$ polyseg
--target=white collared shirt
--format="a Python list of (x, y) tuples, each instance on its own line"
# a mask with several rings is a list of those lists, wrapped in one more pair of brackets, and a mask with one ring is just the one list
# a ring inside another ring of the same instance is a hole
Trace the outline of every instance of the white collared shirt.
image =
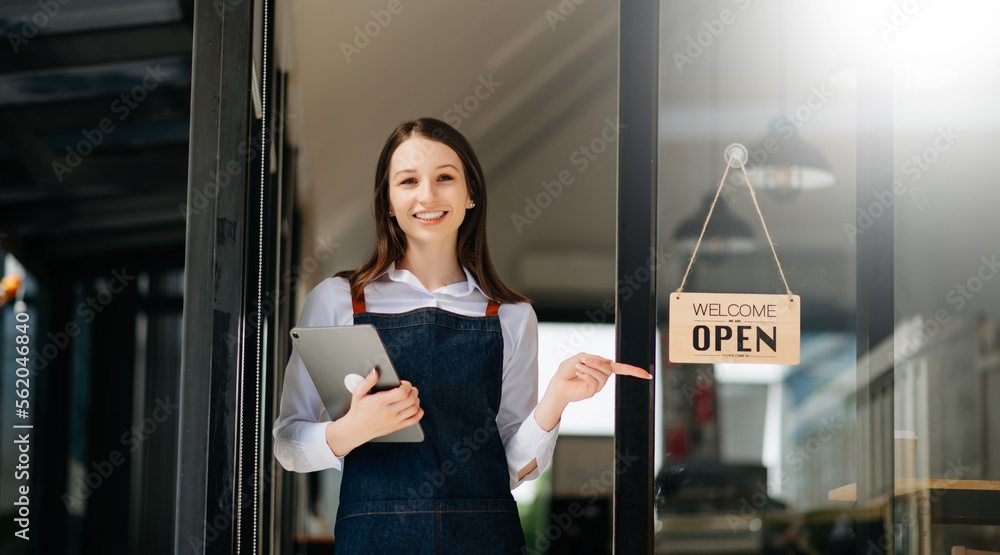
[[(504, 344), (501, 401), (496, 421), (505, 448), (512, 490), (523, 481), (537, 478), (551, 461), (559, 426), (547, 432), (540, 427), (534, 417), (534, 409), (537, 403), (538, 347), (537, 317), (529, 303), (501, 304), (499, 314)], [(310, 472), (330, 468), (343, 469), (344, 460), (334, 454), (326, 442), (327, 420), (318, 421), (324, 410), (323, 403), (294, 346), (285, 373), (280, 405), (280, 413), (273, 427), (275, 457), (287, 471)], [(374, 313), (396, 314), (419, 308), (435, 307), (466, 316), (483, 316), (489, 300), (469, 271), (463, 267), (467, 281), (444, 286), (430, 293), (411, 272), (392, 266), (364, 290), (367, 310)], [(348, 281), (343, 278), (328, 278), (315, 287), (308, 296), (296, 326), (304, 327), (353, 325), (353, 312)], [(538, 467), (518, 481), (518, 473), (535, 458)]]

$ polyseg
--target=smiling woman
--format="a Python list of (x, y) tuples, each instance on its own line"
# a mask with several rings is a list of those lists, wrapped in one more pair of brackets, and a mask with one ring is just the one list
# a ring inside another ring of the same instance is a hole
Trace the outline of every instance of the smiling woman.
[[(581, 352), (561, 362), (541, 400), (537, 402), (538, 348), (537, 318), (527, 299), (506, 286), (495, 271), (486, 242), (486, 192), (484, 176), (474, 151), (464, 137), (445, 122), (426, 118), (401, 123), (387, 140), (377, 164), (373, 208), (376, 224), (376, 246), (370, 260), (356, 270), (344, 271), (323, 282), (309, 294), (298, 327), (371, 324), (376, 328), (402, 380), (399, 388), (370, 393), (378, 378), (375, 371), (353, 389), (352, 404), (345, 414), (331, 414), (332, 422), (316, 422), (323, 404), (298, 354), (294, 350), (286, 370), (280, 414), (274, 425), (274, 454), (286, 469), (305, 472), (331, 467), (344, 470), (335, 533), (337, 547), (348, 552), (466, 552), (513, 553), (525, 550), (525, 539), (511, 489), (539, 476), (551, 460), (560, 419), (568, 403), (592, 398), (615, 372), (650, 379), (645, 370)], [(422, 443), (370, 442), (419, 421), (426, 437)]]
[[(471, 272), (488, 297), (500, 302), (517, 303), (529, 300), (505, 285), (494, 268), (486, 237), (486, 220), (487, 200), (484, 174), (478, 159), (465, 137), (448, 124), (429, 117), (402, 123), (391, 133), (378, 160), (372, 206), (376, 227), (375, 248), (370, 260), (352, 273), (343, 271), (337, 276), (351, 279), (362, 289), (394, 263), (398, 269), (407, 264), (419, 263), (414, 256), (406, 257), (412, 242), (421, 256), (431, 254), (426, 249), (435, 249), (433, 256), (444, 256), (449, 261), (457, 255), (457, 263)], [(424, 224), (416, 215), (421, 212), (427, 213), (445, 210), (444, 216)]]
[[(474, 208), (475, 204), (470, 197), (464, 174), (460, 169), (461, 162), (455, 152), (443, 144), (420, 137), (411, 137), (398, 147), (390, 168), (389, 199), (390, 203), (389, 216), (394, 217), (406, 236), (410, 238), (409, 248), (427, 249), (439, 245), (457, 244), (458, 231), (465, 218), (466, 211)], [(404, 262), (397, 267), (406, 267)]]

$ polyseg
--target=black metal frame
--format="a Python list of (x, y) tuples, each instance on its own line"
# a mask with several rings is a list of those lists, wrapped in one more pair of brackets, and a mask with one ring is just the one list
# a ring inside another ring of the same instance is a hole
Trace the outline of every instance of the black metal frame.
[[(647, 267), (650, 278), (634, 287), (620, 281), (616, 291), (616, 360), (653, 371), (655, 366), (656, 294), (655, 257), (649, 257), (656, 247), (657, 175), (658, 152), (657, 147), (659, 0), (622, 0), (620, 7), (619, 121), (624, 130), (619, 137), (618, 164), (617, 277), (634, 273), (639, 268)], [(624, 377), (616, 382), (615, 453), (632, 457), (616, 456), (613, 511), (614, 553), (653, 553), (653, 484), (654, 382)]]
[[(299, 276), (293, 273), (293, 261), (298, 260), (299, 219), (295, 210), (296, 150), (286, 138), (284, 124), (287, 107), (287, 74), (281, 73), (275, 76), (275, 83), (281, 83), (274, 89), (280, 96), (275, 98), (275, 148), (279, 150), (276, 179), (280, 180), (274, 194), (278, 220), (273, 231), (277, 249), (275, 253), (275, 300), (277, 307), (269, 342), (270, 350), (266, 398), (272, 401), (264, 412), (266, 422), (271, 423), (278, 419), (280, 406), (280, 390), (284, 375), (283, 371), (291, 350), (291, 341), (288, 333), (294, 320), (293, 301)], [(266, 534), (274, 548), (270, 553), (289, 553), (293, 552), (294, 498), (294, 473), (287, 472), (273, 459), (273, 443), (267, 440), (264, 447), (264, 460), (271, 463), (263, 468), (269, 482), (264, 500), (268, 505), (263, 523), (267, 528)]]
[[(244, 301), (246, 251), (244, 217), (247, 201), (246, 183), (254, 167), (247, 153), (251, 135), (250, 76), (253, 2), (219, 2), (196, 0), (195, 9), (194, 54), (192, 68), (192, 89), (184, 295), (180, 430), (174, 550), (227, 554), (235, 550), (234, 503), (240, 496), (231, 480), (236, 473), (235, 454), (234, 404), (242, 393), (237, 388), (237, 377), (244, 363), (245, 343), (241, 338), (247, 310)], [(197, 191), (211, 199), (204, 209), (194, 209)], [(213, 195), (198, 189), (214, 183)], [(229, 176), (224, 184), (221, 175)]]
[[(236, 421), (243, 426), (238, 432), (242, 441), (242, 465), (238, 465), (235, 479), (234, 520), (238, 522), (238, 553), (269, 552), (273, 531), (270, 526), (273, 465), (271, 438), (272, 413), (277, 403), (276, 384), (271, 378), (277, 374), (278, 362), (272, 356), (287, 339), (287, 324), (277, 321), (277, 310), (281, 300), (278, 296), (281, 214), (279, 199), (283, 190), (279, 172), (271, 172), (273, 155), (275, 165), (280, 164), (283, 123), (280, 111), (284, 97), (278, 81), (278, 73), (272, 60), (274, 25), (274, 1), (254, 0), (255, 15), (251, 56), (259, 70), (263, 121), (254, 119), (252, 131), (259, 156), (253, 159), (248, 175), (244, 271), (245, 278), (244, 301), (246, 316), (243, 337), (244, 348), (242, 369)], [(261, 30), (265, 30), (269, 41), (266, 47), (263, 43)]]
[[(196, 7), (191, 140), (188, 198), (191, 207), (196, 191), (211, 199), (209, 206), (188, 212), (182, 375), (181, 443), (179, 457), (175, 551), (222, 553), (280, 552), (291, 543), (274, 539), (284, 523), (273, 492), (280, 492), (281, 471), (274, 467), (270, 438), (271, 424), (276, 416), (279, 371), (286, 353), (290, 285), (283, 280), (290, 263), (292, 205), (294, 197), (294, 157), (289, 157), (284, 138), (285, 81), (270, 58), (274, 48), (274, 2), (197, 0)], [(252, 86), (261, 86), (263, 121), (255, 117), (250, 93)], [(252, 65), (261, 68), (259, 82), (251, 83)], [(268, 44), (260, 44), (264, 26)]]

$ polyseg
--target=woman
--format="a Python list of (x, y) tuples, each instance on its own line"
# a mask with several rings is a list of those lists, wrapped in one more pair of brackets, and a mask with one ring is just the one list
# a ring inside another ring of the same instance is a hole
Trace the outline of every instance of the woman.
[[(337, 467), (344, 471), (335, 535), (338, 552), (451, 553), (522, 553), (525, 543), (511, 490), (524, 480), (534, 479), (550, 462), (560, 418), (567, 403), (589, 398), (602, 389), (612, 372), (650, 379), (651, 375), (641, 369), (582, 352), (562, 362), (537, 406), (537, 320), (528, 300), (505, 285), (493, 267), (486, 240), (486, 191), (482, 169), (469, 143), (454, 128), (438, 120), (423, 118), (400, 124), (386, 142), (377, 164), (373, 209), (376, 222), (375, 251), (369, 260), (356, 270), (342, 272), (320, 284), (309, 294), (298, 325), (305, 327), (372, 323), (377, 329), (400, 376), (407, 378), (395, 389), (369, 394), (378, 377), (374, 371), (355, 389), (350, 409), (330, 422), (316, 422), (323, 405), (297, 353), (293, 352), (286, 370), (280, 415), (274, 425), (275, 456), (286, 469), (301, 472)], [(422, 443), (368, 443), (372, 439), (420, 421), (426, 437)]]

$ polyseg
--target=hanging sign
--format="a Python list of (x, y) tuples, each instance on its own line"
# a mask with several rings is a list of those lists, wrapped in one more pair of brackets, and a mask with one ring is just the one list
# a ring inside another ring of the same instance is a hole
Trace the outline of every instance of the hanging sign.
[[(726, 148), (727, 166), (679, 288), (670, 295), (669, 310), (668, 360), (672, 363), (725, 363), (798, 364), (800, 359), (800, 298), (790, 290), (744, 165), (748, 156), (746, 148), (735, 142)], [(682, 292), (714, 208), (725, 182), (730, 167), (740, 167), (757, 211), (787, 293), (775, 295), (720, 293), (686, 293)]]
[(670, 294), (669, 311), (669, 360), (673, 363), (718, 363), (798, 364), (800, 357), (800, 300), (798, 295), (772, 295), (717, 293), (675, 293)]

